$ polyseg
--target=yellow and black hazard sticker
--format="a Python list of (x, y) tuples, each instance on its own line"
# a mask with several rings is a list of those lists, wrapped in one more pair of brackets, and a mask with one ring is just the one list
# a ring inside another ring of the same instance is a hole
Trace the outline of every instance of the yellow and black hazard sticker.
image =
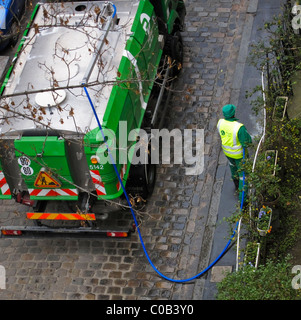
[(49, 173), (43, 170), (41, 170), (38, 175), (35, 181), (34, 185), (35, 187), (44, 188), (59, 188), (61, 187), (61, 183)]

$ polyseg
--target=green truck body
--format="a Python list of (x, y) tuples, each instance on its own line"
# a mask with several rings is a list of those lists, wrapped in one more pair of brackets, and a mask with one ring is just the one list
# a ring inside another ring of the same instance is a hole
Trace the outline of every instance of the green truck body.
[[(132, 179), (132, 187), (141, 180), (138, 166), (135, 171), (131, 162), (136, 141), (120, 141), (120, 135), (124, 140), (124, 132), (120, 133), (120, 123), (124, 123), (127, 136), (133, 130), (138, 131), (146, 125), (150, 126), (145, 117), (152, 95), (157, 96), (163, 84), (158, 79), (158, 72), (166, 73), (165, 55), (173, 56), (177, 63), (182, 63), (174, 52), (182, 42), (179, 33), (183, 28), (185, 9), (184, 1), (118, 1), (111, 3), (95, 1), (68, 3), (38, 4), (35, 8), (15, 57), (14, 61), (1, 87), (1, 105), (8, 119), (1, 124), (1, 140), (0, 176), (1, 180), (0, 199), (14, 198), (19, 202), (30, 205), (35, 201), (79, 201), (83, 194), (93, 194), (97, 200), (115, 199), (121, 196), (123, 191), (111, 161), (100, 162), (99, 158), (108, 157), (107, 149), (102, 140), (102, 136), (90, 108), (88, 99), (83, 95), (83, 85), (89, 90), (104, 132), (112, 133), (116, 139), (108, 139), (108, 143), (114, 143), (114, 158), (120, 177), (126, 187), (131, 175), (139, 175)], [(128, 152), (122, 158), (120, 154), (124, 146)], [(87, 40), (88, 34), (92, 36), (92, 40)]]

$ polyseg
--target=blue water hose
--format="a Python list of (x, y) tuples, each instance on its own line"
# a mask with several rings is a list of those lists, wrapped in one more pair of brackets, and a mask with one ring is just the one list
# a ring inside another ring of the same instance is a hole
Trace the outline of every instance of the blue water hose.
[(114, 4), (111, 2), (109, 3), (113, 6), (114, 10), (113, 15), (112, 13), (112, 18), (114, 18), (116, 14), (117, 9), (116, 8), (115, 4)]
[[(170, 278), (161, 273), (155, 266), (151, 260), (147, 252), (140, 230), (134, 211), (127, 193), (125, 189), (124, 185), (120, 176), (114, 159), (111, 153), (108, 145), (106, 141), (104, 133), (94, 106), (86, 87), (83, 88), (86, 94), (92, 109), (103, 138), (105, 142), (111, 162), (114, 168), (116, 175), (117, 176), (123, 191), (129, 207), (133, 217), (136, 228), (145, 254), (150, 264), (156, 273), (165, 279), (172, 282), (181, 283), (188, 282), (193, 280), (199, 277), (205, 273), (210, 269), (218, 262), (228, 249), (236, 233), (238, 226), (239, 222), (237, 222), (232, 235), (229, 240), (225, 247), (219, 255), (209, 266), (199, 273), (192, 277), (185, 279), (178, 280)], [(243, 171), (243, 186), (241, 203), (240, 208), (242, 211), (244, 200), (244, 187), (245, 175)], [(243, 157), (245, 157), (245, 151), (243, 148)]]
[[(205, 273), (213, 267), (221, 258), (226, 252), (230, 246), (233, 240), (237, 230), (240, 221), (237, 222), (232, 235), (224, 248), (217, 258), (206, 268), (202, 271), (194, 276), (186, 279), (181, 279), (179, 280), (170, 278), (161, 273), (156, 267), (151, 260), (146, 249), (135, 214), (131, 203), (119, 173), (114, 159), (112, 155), (107, 142), (106, 141), (103, 129), (100, 122), (94, 106), (87, 89), (84, 85), (84, 90), (86, 94), (93, 112), (104, 141), (112, 164), (119, 181), (127, 202), (134, 220), (141, 244), (143, 248), (145, 254), (150, 264), (156, 273), (163, 278), (169, 281), (177, 283), (182, 283), (191, 281), (199, 277)], [(243, 171), (243, 186), (241, 204), (240, 208), (242, 212), (244, 200), (244, 189), (245, 175)], [(116, 6), (110, 2), (114, 9), (113, 13), (112, 18), (114, 18), (116, 14)], [(245, 156), (245, 151), (243, 148), (243, 159)], [(85, 85), (85, 83), (82, 84)]]

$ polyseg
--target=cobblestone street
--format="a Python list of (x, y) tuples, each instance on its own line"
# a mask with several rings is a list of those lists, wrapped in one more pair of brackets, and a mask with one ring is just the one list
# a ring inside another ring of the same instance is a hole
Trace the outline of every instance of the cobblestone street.
[[(179, 165), (159, 165), (157, 169), (157, 183), (153, 194), (147, 204), (146, 212), (138, 218), (141, 222), (140, 229), (150, 257), (160, 272), (173, 279), (184, 279), (192, 277), (207, 267), (209, 263), (216, 224), (221, 192), (225, 176), (225, 159), (220, 154), (220, 142), (216, 128), (217, 121), (221, 115), (221, 106), (231, 102), (235, 88), (239, 90), (239, 84), (235, 84), (234, 76), (238, 65), (238, 59), (244, 27), (250, 16), (254, 14), (250, 8), (254, 1), (250, 0), (185, 0), (187, 11), (185, 29), (182, 34), (184, 43), (184, 64), (175, 88), (163, 127), (169, 129), (204, 129), (205, 137), (205, 167), (202, 174), (193, 176), (185, 175), (184, 167)], [(180, 300), (202, 300), (207, 274), (194, 281), (184, 284), (167, 281), (156, 274), (146, 258), (137, 233), (126, 239), (61, 237), (59, 236), (0, 238), (0, 265), (4, 266), (6, 271), (6, 290), (0, 290), (0, 299), (15, 300), (23, 299), (104, 300), (153, 300), (157, 299)], [(1, 201), (0, 216), (1, 223), (9, 223), (11, 219), (21, 219), (27, 209), (16, 204), (12, 201)], [(129, 212), (125, 219), (132, 220)], [(228, 229), (226, 222), (223, 228)]]

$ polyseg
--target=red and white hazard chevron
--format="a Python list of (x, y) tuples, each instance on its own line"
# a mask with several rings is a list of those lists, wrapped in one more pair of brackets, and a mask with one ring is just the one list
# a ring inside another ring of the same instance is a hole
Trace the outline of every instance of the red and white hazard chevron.
[(2, 195), (11, 195), (11, 193), (5, 177), (2, 171), (0, 171), (0, 187)]
[(76, 189), (29, 189), (29, 192), (30, 196), (46, 197), (49, 196), (78, 196), (78, 190)]
[(98, 197), (100, 195), (106, 195), (106, 192), (104, 184), (101, 179), (101, 178), (100, 174), (98, 170), (90, 170), (90, 174), (92, 178), (92, 180), (95, 186)]
[(27, 213), (27, 218), (33, 220), (96, 220), (95, 218), (95, 214), (89, 213), (82, 214), (78, 213), (39, 213), (33, 212), (35, 213)]
[[(126, 172), (126, 167), (127, 167), (125, 163), (121, 169), (120, 174), (121, 181), (122, 181)], [(120, 182), (118, 181), (117, 185), (116, 186), (118, 191), (120, 190), (121, 186)]]

